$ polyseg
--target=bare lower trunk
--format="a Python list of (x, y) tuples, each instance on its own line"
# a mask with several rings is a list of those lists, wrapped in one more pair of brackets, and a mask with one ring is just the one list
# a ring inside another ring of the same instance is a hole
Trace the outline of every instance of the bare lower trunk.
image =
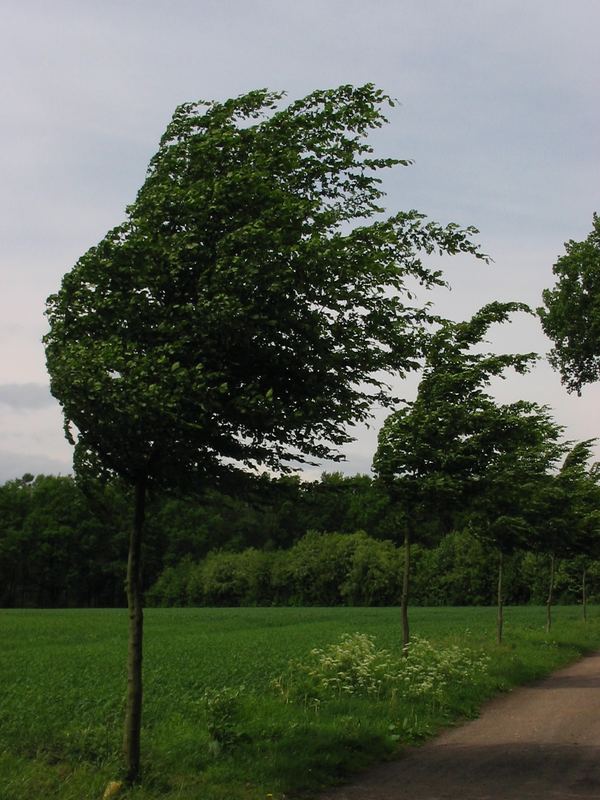
[(503, 578), (503, 553), (500, 551), (498, 573), (497, 596), (497, 643), (501, 645), (503, 636), (503, 584), (502, 586)]
[(123, 746), (126, 768), (126, 782), (131, 784), (137, 781), (140, 775), (140, 739), (142, 708), (142, 660), (143, 614), (141, 570), (141, 544), (144, 521), (146, 490), (146, 478), (138, 479), (135, 489), (135, 505), (134, 520), (130, 537), (126, 584), (129, 622), (128, 629), (127, 680), (127, 691)]
[(587, 575), (586, 568), (584, 565), (582, 572), (582, 608), (583, 618), (584, 622), (587, 622), (587, 592), (586, 579)]
[(409, 526), (406, 527), (404, 538), (404, 558), (403, 577), (401, 601), (402, 635), (403, 650), (406, 655), (410, 639), (408, 613), (409, 582), (410, 568), (410, 549), (411, 539)]
[(552, 553), (550, 561), (550, 574), (549, 591), (546, 605), (547, 607), (547, 615), (546, 630), (548, 633), (551, 629), (552, 623), (552, 611), (553, 595), (554, 583), (555, 561), (555, 557)]

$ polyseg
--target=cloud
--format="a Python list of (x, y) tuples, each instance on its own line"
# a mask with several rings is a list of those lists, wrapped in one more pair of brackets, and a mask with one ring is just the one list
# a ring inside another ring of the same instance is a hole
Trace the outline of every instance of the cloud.
[(19, 384), (16, 383), (12, 384), (0, 384), (0, 404), (17, 411), (34, 410), (50, 407), (56, 403), (50, 392), (48, 385), (36, 383), (25, 383)]
[(17, 453), (0, 450), (0, 484), (19, 477), (28, 472), (35, 475), (42, 474), (60, 474), (64, 475), (72, 473), (72, 465), (66, 461), (62, 461), (39, 454), (29, 454)]

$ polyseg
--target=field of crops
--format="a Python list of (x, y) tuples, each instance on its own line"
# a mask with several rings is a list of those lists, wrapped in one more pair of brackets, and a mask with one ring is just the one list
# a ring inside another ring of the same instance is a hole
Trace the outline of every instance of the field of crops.
[[(462, 651), (488, 655), (487, 668), (471, 681), (456, 681), (409, 701), (398, 694), (332, 691), (327, 695), (287, 691), (296, 669), (289, 670), (290, 658), (306, 663), (312, 649), (326, 647), (346, 633), (360, 632), (375, 637), (376, 645), (399, 657), (399, 611), (390, 608), (154, 609), (146, 611), (144, 720), (143, 725), (143, 784), (125, 796), (147, 800), (151, 798), (221, 800), (253, 799), (312, 792), (375, 760), (392, 756), (400, 743), (417, 741), (455, 719), (475, 714), (481, 703), (494, 693), (539, 676), (600, 645), (600, 614), (593, 608), (587, 625), (582, 624), (578, 608), (557, 608), (551, 636), (544, 633), (545, 611), (540, 608), (507, 608), (504, 645), (495, 645), (494, 608), (413, 609), (411, 615), (413, 632), (435, 644), (436, 649), (458, 645)], [(0, 796), (4, 800), (34, 800), (41, 798), (68, 800), (99, 800), (108, 781), (119, 777), (119, 751), (125, 692), (126, 612), (118, 610), (53, 611), (0, 610)], [(284, 676), (277, 690), (272, 681)]]

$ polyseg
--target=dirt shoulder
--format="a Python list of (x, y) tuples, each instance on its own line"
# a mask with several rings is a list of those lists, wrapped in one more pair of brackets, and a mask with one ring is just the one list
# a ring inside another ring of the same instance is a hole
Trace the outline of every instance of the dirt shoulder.
[(478, 719), (446, 732), (422, 747), (411, 751), (405, 758), (370, 770), (354, 783), (322, 795), (321, 800), (457, 800), (577, 800), (585, 798), (600, 800), (600, 652), (582, 660), (533, 685), (518, 689), (487, 704)]

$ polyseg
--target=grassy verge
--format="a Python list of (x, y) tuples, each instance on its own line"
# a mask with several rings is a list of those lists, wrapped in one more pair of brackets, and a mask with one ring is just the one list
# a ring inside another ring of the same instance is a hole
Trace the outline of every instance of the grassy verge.
[[(133, 800), (193, 800), (248, 800), (302, 793), (310, 795), (377, 760), (393, 757), (402, 744), (419, 742), (455, 720), (475, 715), (483, 702), (497, 692), (537, 678), (600, 646), (600, 615), (593, 609), (587, 626), (580, 621), (578, 608), (556, 608), (554, 631), (548, 637), (544, 630), (545, 612), (539, 608), (507, 609), (506, 643), (499, 648), (494, 642), (494, 608), (413, 609), (411, 618), (414, 632), (439, 648), (457, 647), (488, 654), (489, 666), (470, 681), (448, 681), (437, 694), (407, 698), (394, 694), (369, 695), (339, 691), (279, 693), (272, 686), (273, 679), (289, 673), (290, 658), (306, 663), (312, 648), (325, 648), (346, 633), (367, 633), (394, 658), (399, 656), (398, 609), (151, 609), (146, 614), (145, 699), (143, 742), (144, 783), (124, 795)], [(0, 611), (0, 799), (97, 800), (108, 781), (119, 777), (119, 751), (125, 687), (126, 614), (121, 611)]]

